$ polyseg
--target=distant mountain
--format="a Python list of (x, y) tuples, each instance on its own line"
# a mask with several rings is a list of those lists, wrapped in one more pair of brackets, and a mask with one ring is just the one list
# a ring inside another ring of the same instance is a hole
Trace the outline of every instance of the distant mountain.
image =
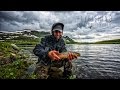
[(96, 42), (93, 44), (120, 44), (120, 39), (116, 39), (112, 40), (108, 40)]
[(29, 31), (31, 32), (24, 31), (23, 34), (32, 35), (34, 35), (38, 37), (44, 37), (42, 36), (50, 35), (50, 33), (49, 32), (39, 31), (41, 32), (37, 31)]
[(30, 32), (22, 31), (18, 31), (20, 32), (0, 32), (0, 40), (14, 40), (25, 39), (30, 38), (28, 39), (32, 38), (31, 39), (39, 38), (35, 36), (30, 34)]
[[(50, 35), (50, 32), (41, 31), (29, 30), (23, 30), (25, 31), (11, 32), (0, 32), (0, 41), (9, 40), (30, 40), (28, 41), (33, 40), (38, 40), (39, 38), (39, 40), (43, 37), (47, 35)], [(120, 39), (110, 40), (101, 41), (93, 43), (82, 43), (76, 42), (71, 38), (67, 36), (63, 36), (64, 41), (65, 39), (66, 44), (120, 44)]]
[(74, 41), (74, 40), (67, 36), (63, 36), (63, 38), (67, 44), (78, 43)]
[[(50, 32), (41, 31), (29, 30), (25, 29), (27, 30), (15, 32), (0, 32), (0, 40), (27, 40), (38, 39), (39, 37), (39, 39), (47, 35), (50, 35)], [(76, 43), (74, 40), (67, 36), (63, 36), (63, 38), (67, 44)]]

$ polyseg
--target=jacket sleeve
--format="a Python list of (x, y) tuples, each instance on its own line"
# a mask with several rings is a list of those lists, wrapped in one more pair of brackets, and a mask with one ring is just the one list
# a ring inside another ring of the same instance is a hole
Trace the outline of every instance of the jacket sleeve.
[(62, 52), (67, 52), (67, 50), (66, 45), (64, 39), (62, 42), (62, 46), (60, 50), (60, 54)]
[(48, 57), (48, 53), (50, 50), (50, 48), (48, 47), (46, 47), (46, 40), (47, 39), (43, 38), (41, 39), (41, 43), (36, 45), (34, 49), (33, 48), (33, 53), (41, 59), (49, 58)]

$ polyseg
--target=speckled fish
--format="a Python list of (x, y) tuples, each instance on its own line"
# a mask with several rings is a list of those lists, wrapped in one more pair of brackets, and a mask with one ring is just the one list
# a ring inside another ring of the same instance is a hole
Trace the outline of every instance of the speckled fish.
[[(61, 59), (67, 59), (68, 57), (69, 52), (65, 52), (61, 53), (58, 55), (60, 58)], [(75, 57), (80, 57), (80, 53), (75, 52), (71, 52), (74, 53), (72, 54), (77, 56)]]

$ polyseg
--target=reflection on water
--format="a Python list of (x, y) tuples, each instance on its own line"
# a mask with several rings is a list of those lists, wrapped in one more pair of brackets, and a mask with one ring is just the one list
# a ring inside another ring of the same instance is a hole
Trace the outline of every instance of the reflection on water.
[[(73, 66), (74, 72), (77, 76), (77, 78), (84, 79), (120, 79), (120, 44), (94, 44), (78, 45), (75, 44), (71, 45), (70, 44), (68, 45), (67, 46), (68, 51), (72, 51), (79, 52), (81, 54), (81, 58), (80, 56), (77, 60), (71, 61), (73, 62)], [(27, 47), (23, 48), (25, 49), (27, 54), (30, 54), (30, 60), (34, 60), (35, 62), (37, 61), (37, 57), (34, 55), (32, 51), (34, 47)], [(31, 71), (32, 73), (34, 65), (30, 67), (29, 71)]]
[(120, 79), (120, 44), (87, 44), (85, 45), (69, 45), (67, 46), (68, 50), (76, 51), (80, 53), (81, 55), (81, 57), (77, 60), (73, 61), (74, 65), (76, 65), (75, 70), (78, 78), (87, 79)]

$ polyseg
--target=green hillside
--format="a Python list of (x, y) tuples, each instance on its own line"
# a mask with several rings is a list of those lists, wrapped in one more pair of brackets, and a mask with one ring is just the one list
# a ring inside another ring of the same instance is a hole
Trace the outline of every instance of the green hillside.
[(93, 44), (120, 44), (120, 39), (116, 39), (112, 40), (108, 40), (96, 42)]

